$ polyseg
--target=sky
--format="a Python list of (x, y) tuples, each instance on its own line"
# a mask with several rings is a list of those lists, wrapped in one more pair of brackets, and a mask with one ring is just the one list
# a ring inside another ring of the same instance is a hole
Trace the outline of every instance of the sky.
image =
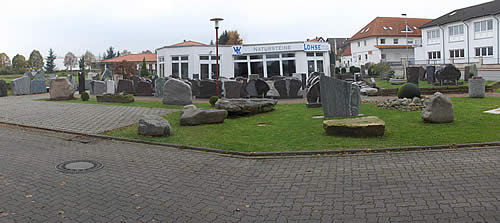
[(102, 54), (111, 46), (120, 51), (127, 50), (137, 54), (147, 49), (153, 51), (158, 48), (187, 40), (192, 40), (208, 44), (211, 40), (215, 40), (214, 24), (209, 19), (217, 16), (225, 19), (221, 23), (221, 30), (238, 30), (244, 43), (257, 43), (295, 41), (310, 39), (320, 36), (325, 38), (342, 37), (350, 37), (376, 17), (400, 17), (403, 12), (411, 18), (436, 18), (457, 9), (487, 2), (489, 0), (424, 0), (412, 1), (390, 0), (353, 0), (349, 1), (327, 0), (304, 1), (288, 0), (252, 0), (248, 1), (230, 0), (88, 0), (80, 1), (56, 0), (3, 0), (0, 4), (0, 17), (2, 22), (0, 26), (0, 53), (5, 52), (11, 59), (17, 54), (22, 54), (27, 58), (32, 50), (38, 49), (45, 58), (50, 48), (54, 50), (57, 56), (63, 57), (67, 52), (72, 52), (76, 55), (82, 55), (87, 49), (97, 56)]

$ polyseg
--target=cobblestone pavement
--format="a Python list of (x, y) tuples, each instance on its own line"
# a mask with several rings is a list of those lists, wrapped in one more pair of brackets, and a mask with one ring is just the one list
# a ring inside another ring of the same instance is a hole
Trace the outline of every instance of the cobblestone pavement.
[(164, 115), (171, 111), (167, 109), (149, 108), (118, 106), (94, 105), (89, 104), (61, 103), (42, 101), (37, 101), (36, 99), (48, 98), (48, 95), (32, 95), (28, 96), (20, 96), (0, 97), (0, 122), (30, 126), (65, 131), (90, 134), (94, 134), (126, 126), (130, 125), (136, 122), (141, 116), (151, 114)]
[[(447, 222), (500, 222), (500, 147), (462, 150), (416, 152), (275, 159), (246, 159), (226, 157), (220, 155), (155, 146), (94, 139), (74, 140), (74, 135), (62, 134), (0, 125), (0, 222), (229, 222)], [(57, 171), (54, 166), (65, 161), (80, 159), (96, 160), (104, 164), (104, 168), (99, 171), (86, 174), (65, 174)]]

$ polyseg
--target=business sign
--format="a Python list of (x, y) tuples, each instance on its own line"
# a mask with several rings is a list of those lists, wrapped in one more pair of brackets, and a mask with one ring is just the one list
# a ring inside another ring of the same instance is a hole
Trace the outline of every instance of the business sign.
[(309, 51), (329, 51), (330, 47), (329, 43), (320, 42), (322, 43), (316, 42), (306, 42), (302, 43), (277, 44), (263, 45), (238, 45), (232, 46), (233, 55), (252, 54), (268, 53), (279, 52)]

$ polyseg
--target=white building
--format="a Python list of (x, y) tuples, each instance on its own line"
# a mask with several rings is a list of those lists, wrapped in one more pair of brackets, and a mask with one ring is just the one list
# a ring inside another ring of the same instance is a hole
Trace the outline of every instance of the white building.
[(500, 18), (500, 1), (493, 1), (482, 4), (455, 10), (425, 24), (420, 27), (423, 33), (422, 38), (422, 46), (415, 49), (416, 64), (469, 64), (473, 63), (486, 64), (500, 64), (500, 59), (499, 55), (500, 49), (499, 39), (500, 33), (499, 24)]
[(384, 62), (390, 65), (401, 65), (407, 58), (411, 65), (414, 58), (413, 45), (418, 44), (421, 40), (421, 31), (417, 27), (431, 21), (430, 19), (410, 18), (377, 17), (349, 39), (351, 54), (351, 59), (343, 55), (341, 64), (349, 64), (349, 66), (360, 66), (369, 63), (377, 63)]
[[(237, 77), (248, 77), (249, 74), (257, 74), (263, 78), (269, 78), (276, 75), (285, 76), (289, 76), (295, 73), (310, 73), (316, 71), (323, 72), (327, 75), (330, 75), (329, 64), (330, 64), (329, 57), (330, 45), (326, 42), (309, 42), (290, 42), (255, 44), (248, 44), (232, 46), (222, 45), (219, 46), (219, 54), (220, 76), (228, 78)], [(216, 71), (216, 50), (214, 45), (207, 45), (192, 41), (184, 41), (184, 42), (169, 46), (164, 47), (157, 49), (159, 76), (163, 77), (170, 76), (186, 78), (192, 78), (198, 75), (201, 79), (213, 78)]]

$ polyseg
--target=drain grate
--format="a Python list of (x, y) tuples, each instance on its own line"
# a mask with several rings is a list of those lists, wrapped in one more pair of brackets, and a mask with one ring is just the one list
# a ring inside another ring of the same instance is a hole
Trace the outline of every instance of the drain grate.
[(75, 160), (71, 161), (67, 161), (57, 165), (56, 169), (63, 173), (80, 174), (92, 172), (99, 170), (103, 168), (103, 164), (96, 161), (90, 160)]

